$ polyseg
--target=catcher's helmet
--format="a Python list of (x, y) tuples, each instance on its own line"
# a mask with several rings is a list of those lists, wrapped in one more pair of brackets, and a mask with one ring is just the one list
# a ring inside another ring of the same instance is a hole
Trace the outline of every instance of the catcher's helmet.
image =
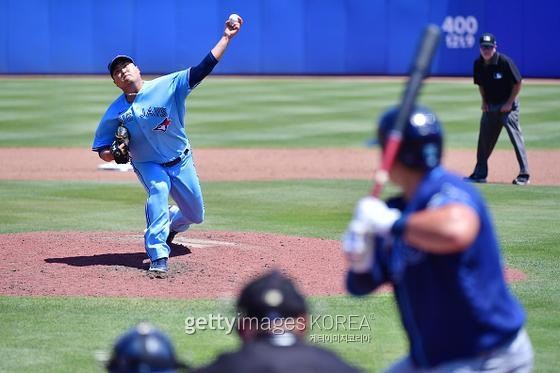
[[(415, 107), (405, 125), (402, 135), (402, 141), (396, 158), (405, 165), (412, 168), (431, 169), (439, 165), (442, 156), (443, 138), (443, 132), (441, 124), (433, 112), (424, 107), (419, 106)], [(393, 129), (398, 113), (398, 107), (387, 110), (381, 117), (378, 129), (378, 141), (384, 149), (389, 133)]]
[(107, 365), (107, 370), (112, 373), (129, 372), (174, 372), (178, 369), (186, 369), (186, 365), (180, 362), (176, 359), (174, 349), (170, 340), (165, 334), (146, 323), (141, 323), (128, 331), (119, 338), (113, 347), (112, 356)]

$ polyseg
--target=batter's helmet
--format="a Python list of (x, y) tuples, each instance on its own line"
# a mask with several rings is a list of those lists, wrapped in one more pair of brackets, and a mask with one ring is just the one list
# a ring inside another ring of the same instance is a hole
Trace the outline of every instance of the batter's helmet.
[(186, 370), (187, 366), (176, 359), (174, 349), (170, 340), (165, 334), (146, 323), (141, 323), (137, 326), (129, 330), (119, 338), (114, 346), (111, 359), (107, 365), (107, 370), (112, 373), (131, 372), (174, 372), (177, 370)]
[[(405, 165), (412, 168), (431, 169), (439, 165), (442, 156), (443, 138), (443, 131), (440, 123), (436, 116), (432, 111), (425, 107), (417, 106), (412, 112), (406, 124), (402, 134), (402, 141), (396, 158)], [(398, 107), (387, 110), (381, 117), (378, 129), (378, 141), (384, 149), (389, 132), (393, 129), (398, 113)]]

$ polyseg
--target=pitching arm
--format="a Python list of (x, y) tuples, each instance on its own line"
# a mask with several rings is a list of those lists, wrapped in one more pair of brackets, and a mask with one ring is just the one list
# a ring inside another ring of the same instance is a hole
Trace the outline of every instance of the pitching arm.
[(189, 75), (189, 87), (194, 88), (208, 75), (209, 75), (218, 62), (218, 60), (211, 54), (213, 53), (209, 53), (197, 66), (191, 67)]
[(243, 23), (243, 19), (239, 16), (239, 22), (230, 25), (229, 19), (225, 24), (224, 33), (220, 39), (211, 51), (212, 55), (219, 61), (222, 57), (229, 44), (233, 37), (235, 37), (239, 31)]
[(198, 65), (191, 68), (189, 75), (189, 87), (194, 88), (207, 76), (208, 76), (224, 54), (231, 39), (239, 30), (243, 21), (240, 17), (238, 23), (231, 25), (229, 21), (226, 24), (226, 28), (222, 37), (211, 51)]

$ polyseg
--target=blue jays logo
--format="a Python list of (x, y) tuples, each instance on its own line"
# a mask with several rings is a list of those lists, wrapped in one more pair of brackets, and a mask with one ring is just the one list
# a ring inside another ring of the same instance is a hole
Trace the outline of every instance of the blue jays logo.
[(166, 132), (166, 131), (168, 127), (171, 123), (171, 121), (169, 118), (165, 118), (163, 121), (154, 128), (152, 129), (155, 131), (159, 131)]
[(500, 72), (496, 72), (495, 74), (494, 72), (494, 79), (500, 79), (502, 78), (502, 74)]

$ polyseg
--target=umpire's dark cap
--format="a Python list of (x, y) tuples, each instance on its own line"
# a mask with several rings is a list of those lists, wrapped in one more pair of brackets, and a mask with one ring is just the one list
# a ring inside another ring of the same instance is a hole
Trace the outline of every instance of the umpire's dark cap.
[(132, 63), (135, 64), (134, 60), (129, 56), (127, 55), (116, 55), (111, 61), (108, 65), (108, 69), (112, 78), (113, 74), (113, 71), (117, 64), (124, 61), (127, 61)]
[(291, 280), (277, 271), (272, 271), (257, 278), (248, 284), (242, 291), (238, 299), (237, 306), (238, 311), (245, 317), (255, 317), (259, 319), (267, 318), (271, 319), (302, 316), (307, 313), (307, 307), (305, 299)]
[(480, 37), (480, 45), (483, 46), (496, 46), (496, 42), (495, 37), (493, 34), (489, 33), (483, 33)]

